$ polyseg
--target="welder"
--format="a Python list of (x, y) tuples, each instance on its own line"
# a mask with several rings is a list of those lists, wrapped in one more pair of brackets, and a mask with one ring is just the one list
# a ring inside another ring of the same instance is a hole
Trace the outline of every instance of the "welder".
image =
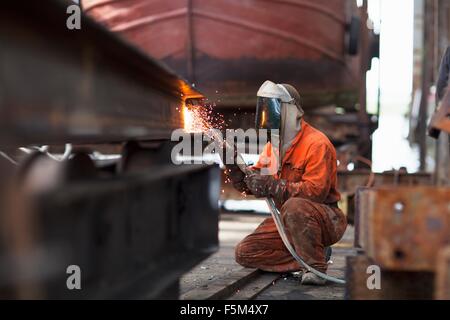
[[(337, 180), (337, 169), (336, 152), (332, 144), (324, 134), (307, 123), (303, 118), (304, 112), (301, 106), (299, 93), (293, 86), (266, 81), (257, 92), (256, 121), (256, 128), (279, 132), (277, 142), (272, 141), (266, 144), (257, 164), (244, 174), (235, 164), (227, 166), (228, 175), (234, 186), (241, 192), (252, 194), (258, 198), (269, 197), (273, 199), (281, 213), (288, 238), (298, 254), (305, 260), (307, 264), (317, 270), (326, 273), (327, 267), (326, 248), (340, 240), (344, 234), (347, 224), (346, 217), (338, 207), (340, 195), (336, 188)], [(303, 270), (284, 245), (272, 218), (267, 218), (255, 230), (238, 244), (235, 250), (236, 261), (244, 267), (257, 268), (264, 271), (284, 273), (298, 271), (302, 273), (301, 284), (322, 285), (327, 281), (314, 274)], [(263, 170), (270, 167), (271, 174), (263, 174)]]

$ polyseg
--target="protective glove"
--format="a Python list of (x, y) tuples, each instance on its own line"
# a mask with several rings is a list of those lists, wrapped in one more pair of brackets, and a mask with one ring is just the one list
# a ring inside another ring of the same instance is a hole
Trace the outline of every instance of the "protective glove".
[(236, 165), (226, 165), (226, 167), (225, 172), (228, 177), (235, 188), (240, 192), (246, 192), (250, 193), (244, 181), (245, 177), (245, 175), (240, 168)]
[(254, 173), (246, 176), (244, 180), (246, 184), (247, 189), (257, 198), (268, 197), (272, 198), (277, 206), (277, 207), (281, 208), (282, 204), (289, 198), (289, 192), (288, 190), (289, 184), (286, 180), (274, 178), (272, 175), (262, 175), (258, 173)]
[(254, 173), (249, 174), (245, 177), (244, 181), (247, 187), (256, 198), (266, 197), (270, 196), (270, 192), (273, 187), (276, 183), (276, 179), (271, 175), (262, 175), (259, 173), (254, 172)]
[(233, 184), (243, 182), (245, 177), (245, 175), (240, 168), (236, 165), (226, 165), (225, 173), (226, 173), (230, 180)]

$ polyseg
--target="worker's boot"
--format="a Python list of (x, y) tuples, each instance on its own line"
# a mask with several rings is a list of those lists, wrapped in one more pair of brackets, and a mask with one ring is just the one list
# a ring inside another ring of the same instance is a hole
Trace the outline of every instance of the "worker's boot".
[(301, 282), (302, 285), (311, 285), (322, 286), (326, 284), (327, 280), (324, 279), (318, 276), (311, 272), (305, 272), (302, 277)]
[(330, 247), (325, 247), (324, 251), (325, 253), (325, 261), (328, 263), (330, 263), (331, 259), (332, 252), (332, 248)]
[[(316, 275), (311, 272), (303, 272), (301, 280), (301, 284), (306, 285), (315, 285), (319, 286), (324, 285), (326, 284), (326, 280)], [(324, 251), (325, 257), (326, 262), (328, 263), (331, 261), (332, 249), (331, 247), (325, 247)]]

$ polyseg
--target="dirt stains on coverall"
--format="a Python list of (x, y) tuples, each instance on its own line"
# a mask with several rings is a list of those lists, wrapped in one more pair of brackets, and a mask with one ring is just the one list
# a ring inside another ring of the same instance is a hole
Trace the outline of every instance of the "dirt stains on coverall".
[[(334, 147), (325, 135), (302, 120), (302, 128), (283, 158), (280, 176), (281, 182), (278, 186), (277, 195), (274, 199), (281, 213), (286, 229), (288, 237), (298, 254), (311, 266), (324, 273), (328, 267), (325, 260), (324, 248), (333, 244), (340, 240), (346, 228), (347, 224), (345, 216), (337, 206), (340, 196), (336, 189), (337, 179), (337, 172), (336, 153)], [(272, 218), (267, 218), (254, 232), (246, 237), (236, 246), (235, 253), (236, 261), (243, 266), (274, 272), (283, 272), (296, 271), (301, 269), (299, 265), (291, 255), (282, 242)], [(249, 191), (241, 183), (242, 191)], [(265, 157), (267, 150), (259, 157)], [(260, 161), (255, 167), (261, 167)]]

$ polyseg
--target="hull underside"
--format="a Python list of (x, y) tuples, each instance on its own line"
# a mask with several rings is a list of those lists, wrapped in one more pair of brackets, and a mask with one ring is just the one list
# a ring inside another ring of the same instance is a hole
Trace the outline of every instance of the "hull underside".
[(346, 55), (346, 28), (353, 9), (348, 0), (329, 1), (275, 0), (224, 1), (190, 0), (167, 1), (119, 0), (114, 1), (96, 0), (84, 0), (83, 4), (86, 12), (112, 30), (118, 32), (145, 52), (165, 62), (179, 74), (193, 83), (218, 105), (226, 107), (254, 107), (255, 93), (262, 82), (268, 79), (278, 82), (289, 83), (298, 88), (302, 95), (304, 107), (314, 107), (333, 104), (351, 108), (358, 100), (359, 58)]

